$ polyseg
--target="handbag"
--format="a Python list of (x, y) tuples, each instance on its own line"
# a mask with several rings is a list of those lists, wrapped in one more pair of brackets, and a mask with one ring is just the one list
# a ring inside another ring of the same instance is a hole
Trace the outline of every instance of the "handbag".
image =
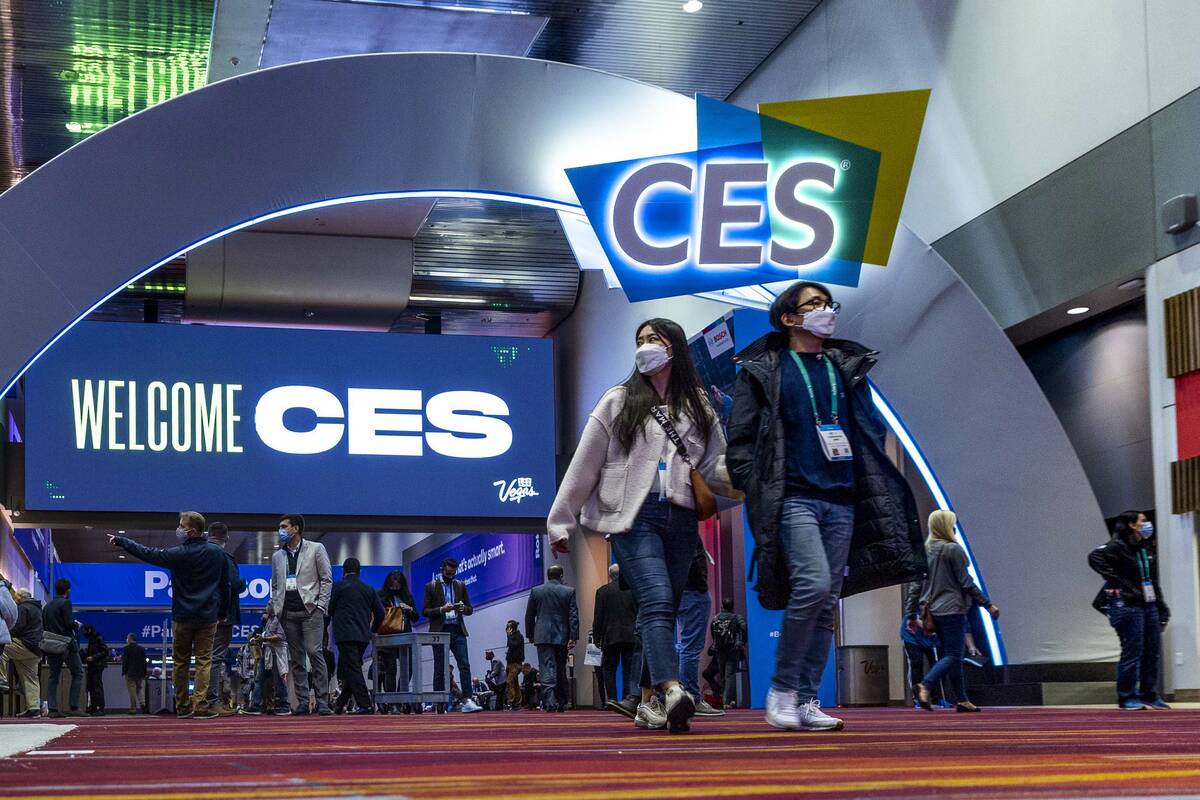
[(69, 648), (71, 643), (74, 641), (74, 637), (63, 635), (48, 631), (44, 631), (40, 644), (40, 648), (43, 653), (50, 655), (63, 655)]
[(404, 633), (408, 631), (408, 623), (404, 612), (399, 606), (390, 606), (385, 609), (384, 618), (376, 632), (377, 635), (390, 635)]
[[(926, 635), (934, 635), (937, 631), (937, 626), (930, 609), (930, 604), (929, 600), (923, 600), (920, 605), (919, 619), (921, 628)], [(941, 560), (940, 553), (938, 557), (935, 561), (933, 569), (928, 577), (929, 587), (931, 590), (934, 575)]]
[(665, 413), (659, 407), (653, 407), (652, 412), (656, 419), (678, 451), (680, 457), (690, 469), (689, 476), (693, 494), (695, 512), (699, 521), (706, 520), (716, 515), (718, 509), (715, 496), (702, 475), (693, 464), (679, 435)]

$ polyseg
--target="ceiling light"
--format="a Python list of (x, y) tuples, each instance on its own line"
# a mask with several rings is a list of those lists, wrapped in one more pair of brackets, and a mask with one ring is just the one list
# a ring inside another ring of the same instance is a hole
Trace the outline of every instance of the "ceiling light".
[(125, 555), (121, 554), (119, 554), (118, 557), (120, 559), (125, 559), (126, 557)]
[(1075, 307), (1067, 310), (1067, 314), (1072, 316), (1085, 314), (1092, 310), (1088, 307), (1079, 306), (1081, 307)]
[(127, 532), (124, 530), (120, 530), (119, 529), (118, 534), (123, 535)]
[(1140, 278), (1134, 278), (1118, 285), (1117, 289), (1124, 291), (1130, 291), (1140, 289), (1144, 287), (1145, 283), (1144, 279)]
[(443, 296), (423, 296), (411, 295), (409, 301), (426, 302), (457, 303), (480, 304), (484, 304), (488, 301), (481, 298), (465, 297)]
[(700, 0), (687, 0), (682, 6), (683, 11), (687, 13), (695, 13), (703, 8), (703, 2)]

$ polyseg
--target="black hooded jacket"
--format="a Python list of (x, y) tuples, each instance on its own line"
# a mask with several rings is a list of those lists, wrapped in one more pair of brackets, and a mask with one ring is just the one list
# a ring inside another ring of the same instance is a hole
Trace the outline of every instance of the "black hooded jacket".
[[(915, 502), (907, 483), (885, 452), (886, 429), (874, 410), (866, 375), (876, 362), (876, 353), (852, 341), (827, 339), (823, 351), (839, 371), (851, 401), (854, 424), (849, 431), (854, 452), (855, 484), (855, 526), (842, 597), (923, 578), (927, 571), (923, 540)], [(786, 490), (786, 440), (780, 408), (780, 363), (789, 345), (786, 335), (773, 331), (750, 345), (736, 356), (741, 367), (733, 391), (733, 406), (728, 427), (727, 465), (734, 486), (744, 491), (750, 525), (756, 540), (757, 589), (761, 603), (768, 609), (785, 608), (789, 591), (786, 562), (779, 550), (779, 527)]]

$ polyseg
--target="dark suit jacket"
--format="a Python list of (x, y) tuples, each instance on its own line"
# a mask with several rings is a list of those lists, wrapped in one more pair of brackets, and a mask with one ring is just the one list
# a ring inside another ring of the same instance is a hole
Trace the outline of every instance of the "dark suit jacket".
[(637, 605), (631, 590), (621, 588), (618, 581), (611, 581), (598, 589), (596, 593), (593, 626), (593, 635), (595, 642), (601, 646), (635, 642), (635, 626), (637, 614)]
[(335, 643), (364, 643), (370, 641), (372, 635), (382, 622), (384, 615), (384, 609), (375, 590), (364, 582), (357, 574), (349, 574), (333, 585), (328, 612), (332, 622), (332, 633)]
[[(429, 632), (440, 632), (444, 630), (444, 615), (440, 608), (445, 604), (441, 577), (425, 585), (422, 614), (429, 619)], [(462, 634), (467, 636), (467, 628), (465, 624), (465, 617), (473, 614), (473, 609), (466, 586), (462, 581), (455, 579), (453, 583), (453, 591), (456, 602), (464, 602), (465, 608), (457, 617)]]
[(133, 643), (125, 646), (122, 657), (122, 673), (125, 677), (135, 679), (145, 679), (147, 672), (147, 657), (144, 649), (140, 644)]
[(559, 580), (551, 580), (532, 590), (528, 601), (525, 623), (527, 638), (536, 644), (566, 645), (570, 641), (576, 641), (579, 637), (579, 620), (575, 589), (564, 585)]

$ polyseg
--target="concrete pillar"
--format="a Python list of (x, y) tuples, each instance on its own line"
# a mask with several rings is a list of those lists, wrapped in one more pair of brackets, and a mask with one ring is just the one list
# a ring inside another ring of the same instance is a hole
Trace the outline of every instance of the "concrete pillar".
[[(594, 616), (596, 591), (608, 581), (609, 548), (608, 543), (601, 534), (587, 533), (572, 538), (570, 552), (564, 567), (568, 583), (576, 588), (580, 619), (580, 638), (575, 649), (576, 703), (582, 707), (590, 707), (595, 700), (594, 691), (593, 668), (583, 665), (586, 652), (587, 632), (591, 628)], [(547, 563), (555, 563), (552, 556)]]

